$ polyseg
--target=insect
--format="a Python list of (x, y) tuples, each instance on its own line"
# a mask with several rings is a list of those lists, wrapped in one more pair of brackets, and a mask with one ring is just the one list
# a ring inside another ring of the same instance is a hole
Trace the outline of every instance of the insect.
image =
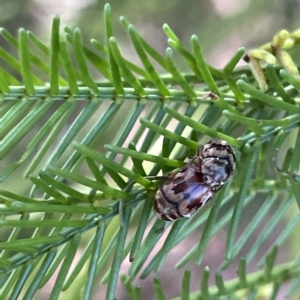
[(190, 158), (189, 162), (176, 173), (170, 173), (166, 182), (158, 190), (155, 197), (154, 205), (154, 209), (158, 217), (166, 221), (174, 221), (180, 218), (188, 218), (198, 210), (202, 206), (213, 197), (216, 192), (221, 189), (224, 184), (232, 177), (236, 168), (236, 159), (235, 154), (232, 148), (226, 141), (217, 139), (211, 139), (204, 147), (200, 145), (195, 155)]

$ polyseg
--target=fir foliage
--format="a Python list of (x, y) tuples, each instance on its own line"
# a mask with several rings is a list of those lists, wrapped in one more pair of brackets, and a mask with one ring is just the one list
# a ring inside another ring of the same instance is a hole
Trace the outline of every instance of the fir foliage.
[[(0, 36), (16, 50), (11, 54), (0, 48), (0, 54), (3, 64), (0, 68), (1, 112), (0, 178), (1, 248), (0, 266), (2, 299), (32, 299), (49, 281), (55, 272), (55, 282), (51, 289), (49, 298), (91, 299), (95, 282), (105, 284), (107, 300), (114, 299), (119, 277), (131, 299), (142, 299), (143, 290), (133, 282), (139, 277), (144, 278), (158, 271), (158, 276), (154, 278), (153, 289), (157, 299), (167, 299), (159, 273), (172, 249), (196, 231), (200, 241), (189, 248), (172, 269), (186, 268), (182, 278), (182, 290), (176, 299), (210, 299), (234, 296), (238, 299), (266, 297), (275, 300), (282, 284), (291, 283), (287, 293), (291, 297), (298, 292), (300, 273), (300, 253), (292, 247), (298, 237), (300, 197), (299, 180), (300, 142), (299, 71), (289, 51), (298, 46), (300, 31), (277, 33), (272, 42), (245, 54), (245, 48), (240, 48), (222, 70), (216, 69), (205, 62), (197, 36), (191, 36), (191, 51), (184, 45), (168, 25), (163, 27), (170, 46), (163, 57), (144, 39), (125, 17), (120, 19), (142, 65), (137, 65), (122, 56), (122, 48), (114, 34), (110, 7), (107, 3), (104, 9), (106, 35), (103, 42), (92, 38), (90, 45), (83, 45), (80, 29), (67, 28), (61, 33), (59, 17), (53, 19), (50, 46), (44, 44), (34, 33), (21, 29), (17, 38), (2, 28)], [(152, 208), (154, 196), (160, 181), (151, 179), (185, 165), (186, 157), (194, 154), (199, 144), (207, 141), (211, 137), (224, 139), (234, 147), (238, 157), (238, 170), (233, 179), (216, 195), (215, 199), (189, 219), (165, 224), (165, 234), (158, 232), (165, 223), (155, 217)], [(210, 248), (210, 243), (223, 230), (226, 236), (223, 252), (223, 261), (217, 271), (203, 265), (203, 257)], [(205, 267), (200, 277), (197, 292), (190, 289), (192, 272), (185, 266), (190, 263)], [(234, 264), (238, 266), (236, 278), (230, 280), (223, 278), (222, 272)], [(182, 73), (176, 65), (175, 53), (183, 58), (189, 68), (189, 73)], [(129, 257), (131, 264), (127, 273), (120, 276), (121, 263)], [(250, 66), (236, 68), (237, 63), (244, 57)], [(258, 231), (260, 235), (251, 246), (247, 242)], [(158, 252), (153, 253), (153, 247), (163, 240)], [(247, 226), (241, 225), (246, 214)]]

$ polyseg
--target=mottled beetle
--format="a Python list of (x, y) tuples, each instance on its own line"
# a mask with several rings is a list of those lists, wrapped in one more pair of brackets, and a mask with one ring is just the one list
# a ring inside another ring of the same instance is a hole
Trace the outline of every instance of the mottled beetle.
[(176, 173), (171, 173), (164, 185), (159, 188), (155, 196), (154, 209), (158, 217), (167, 221), (174, 221), (180, 218), (188, 218), (193, 214), (211, 198), (232, 176), (236, 168), (236, 159), (235, 154), (232, 148), (226, 141), (217, 139), (211, 139), (204, 147), (200, 145), (195, 155), (191, 158), (189, 162)]

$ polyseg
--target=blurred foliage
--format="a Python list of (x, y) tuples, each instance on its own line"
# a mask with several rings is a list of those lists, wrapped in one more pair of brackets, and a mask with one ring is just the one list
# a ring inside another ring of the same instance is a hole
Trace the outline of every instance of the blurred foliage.
[[(179, 39), (186, 43), (191, 35), (195, 33), (199, 36), (204, 53), (208, 55), (208, 61), (212, 63), (218, 62), (220, 68), (241, 44), (248, 48), (253, 48), (272, 38), (273, 34), (283, 28), (289, 30), (300, 27), (299, 8), (299, 0), (274, 0), (220, 1), (214, 0), (168, 1), (162, 2), (157, 0), (145, 2), (134, 0), (121, 1), (113, 0), (110, 3), (114, 11), (113, 24), (117, 23), (119, 17), (124, 15), (138, 28), (141, 35), (162, 54), (167, 45), (165, 37), (161, 31), (162, 24), (166, 23), (176, 32)], [(102, 9), (105, 2), (96, 0), (80, 1), (22, 0), (14, 0), (10, 1), (0, 0), (0, 8), (1, 26), (14, 33), (22, 26), (37, 33), (43, 40), (47, 40), (50, 19), (55, 15), (61, 15), (62, 25), (77, 26), (81, 29), (85, 43), (92, 37), (103, 41), (104, 35)], [(116, 27), (115, 32), (116, 37), (122, 38), (123, 33), (121, 27)], [(129, 45), (124, 38), (123, 42)]]

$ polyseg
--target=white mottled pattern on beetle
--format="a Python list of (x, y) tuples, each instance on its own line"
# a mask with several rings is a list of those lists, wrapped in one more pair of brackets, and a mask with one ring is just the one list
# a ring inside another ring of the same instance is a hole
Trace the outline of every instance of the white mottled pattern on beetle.
[(154, 209), (158, 217), (167, 221), (174, 221), (180, 218), (188, 218), (198, 210), (202, 206), (213, 197), (213, 196), (232, 176), (236, 168), (236, 158), (232, 147), (225, 141), (217, 139), (211, 139), (204, 147), (200, 145), (194, 157), (191, 158), (189, 162), (176, 173), (171, 173), (168, 179), (163, 186), (159, 188), (155, 196)]

